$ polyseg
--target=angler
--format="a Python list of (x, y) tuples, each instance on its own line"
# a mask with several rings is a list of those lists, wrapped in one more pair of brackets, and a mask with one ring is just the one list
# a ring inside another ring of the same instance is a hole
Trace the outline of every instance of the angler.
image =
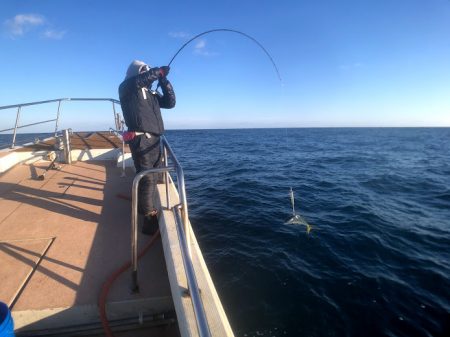
[[(172, 109), (175, 105), (176, 100), (173, 88), (167, 77), (170, 70), (170, 66), (156, 67), (152, 68), (142, 61), (134, 60), (127, 69), (125, 80), (119, 85), (119, 95), (124, 118), (129, 131), (124, 133), (123, 137), (129, 146), (131, 151), (136, 173), (161, 166), (162, 158), (160, 144), (160, 138), (164, 132), (164, 126), (161, 114), (160, 108)], [(143, 177), (139, 187), (139, 212), (144, 215), (144, 222), (142, 230), (144, 234), (152, 235), (157, 231), (158, 227), (157, 211), (153, 204), (153, 199), (157, 182), (160, 178), (158, 173)], [(151, 86), (156, 80), (161, 87), (163, 94), (151, 90)]]

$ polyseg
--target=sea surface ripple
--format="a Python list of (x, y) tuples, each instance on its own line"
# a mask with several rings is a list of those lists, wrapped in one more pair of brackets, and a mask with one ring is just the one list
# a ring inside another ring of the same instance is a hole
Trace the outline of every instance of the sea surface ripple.
[[(446, 336), (450, 331), (450, 128), (325, 128), (321, 129), (261, 129), (169, 131), (167, 137), (185, 170), (190, 216), (207, 263), (236, 336)], [(304, 227), (283, 224), (292, 215), (288, 192), (291, 186), (295, 191), (297, 209), (314, 227), (308, 236)]]

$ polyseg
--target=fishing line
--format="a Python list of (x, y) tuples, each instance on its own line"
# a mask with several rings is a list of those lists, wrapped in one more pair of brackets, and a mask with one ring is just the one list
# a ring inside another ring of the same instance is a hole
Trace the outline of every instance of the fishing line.
[(218, 29), (214, 29), (203, 32), (195, 36), (181, 46), (172, 58), (169, 63), (168, 66), (170, 66), (175, 59), (182, 50), (189, 44), (193, 41), (200, 37), (210, 33), (217, 32), (227, 32), (236, 33), (246, 37), (251, 40), (259, 46), (269, 58), (274, 68), (281, 83), (283, 83), (282, 80), (279, 70), (274, 60), (270, 54), (263, 45), (254, 38), (251, 36), (243, 32), (236, 30), (232, 29), (220, 28)]
[[(292, 187), (290, 187), (289, 195), (291, 203), (292, 211), (292, 217), (291, 217), (284, 223), (287, 225), (302, 225), (306, 227), (306, 233), (309, 235), (312, 229), (312, 227), (304, 217), (298, 213), (297, 212), (295, 208), (295, 198), (294, 191)], [(285, 131), (286, 145), (287, 149), (285, 150), (289, 151), (288, 129), (286, 127)], [(288, 174), (288, 176), (292, 176), (292, 166), (291, 164)]]
[[(215, 32), (226, 32), (235, 33), (243, 36), (249, 39), (258, 45), (263, 51), (269, 59), (272, 64), (281, 83), (283, 86), (283, 82), (278, 68), (273, 58), (267, 50), (261, 43), (251, 36), (243, 32), (232, 29), (220, 28), (206, 31), (196, 35), (183, 44), (177, 51), (171, 59), (167, 66), (170, 66), (183, 49), (187, 46), (192, 42), (202, 36)], [(290, 195), (292, 207), (292, 217), (285, 224), (292, 224), (305, 225), (307, 229), (307, 233), (309, 234), (311, 227), (306, 221), (303, 217), (296, 213), (294, 203), (294, 193), (291, 186), (290, 191)], [(286, 143), (288, 143), (287, 140), (287, 129), (286, 132)]]

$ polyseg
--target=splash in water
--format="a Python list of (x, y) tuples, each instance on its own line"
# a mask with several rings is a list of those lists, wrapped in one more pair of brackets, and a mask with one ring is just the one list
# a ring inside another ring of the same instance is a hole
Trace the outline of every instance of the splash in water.
[(300, 215), (296, 213), (295, 208), (295, 202), (294, 193), (292, 187), (290, 189), (290, 196), (292, 208), (292, 217), (284, 223), (287, 224), (298, 225), (302, 225), (306, 226), (306, 231), (308, 235), (311, 232), (312, 226)]

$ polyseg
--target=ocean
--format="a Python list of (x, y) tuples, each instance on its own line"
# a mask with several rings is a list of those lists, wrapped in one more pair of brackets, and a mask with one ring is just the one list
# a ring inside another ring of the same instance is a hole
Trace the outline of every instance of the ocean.
[[(54, 136), (54, 133), (18, 133), (16, 137), (16, 140), (15, 145), (18, 146), (34, 142), (39, 139), (39, 140), (43, 140), (50, 137)], [(12, 134), (0, 134), (0, 149), (2, 149), (7, 148), (11, 146), (13, 137)]]
[[(450, 336), (450, 128), (292, 128), (282, 129), (198, 130), (168, 131), (167, 137), (184, 169), (190, 218), (209, 269), (236, 336)], [(291, 186), (295, 193), (296, 209), (313, 227), (308, 235), (305, 226), (284, 224), (292, 214), (289, 193)]]
[[(237, 336), (450, 336), (450, 128), (321, 128), (317, 129), (269, 129), (178, 131), (168, 132), (167, 137), (184, 168), (191, 221), (223, 304)], [(297, 211), (314, 227), (308, 236), (305, 226), (285, 225), (292, 212), (289, 196), (290, 186), (295, 191)]]

